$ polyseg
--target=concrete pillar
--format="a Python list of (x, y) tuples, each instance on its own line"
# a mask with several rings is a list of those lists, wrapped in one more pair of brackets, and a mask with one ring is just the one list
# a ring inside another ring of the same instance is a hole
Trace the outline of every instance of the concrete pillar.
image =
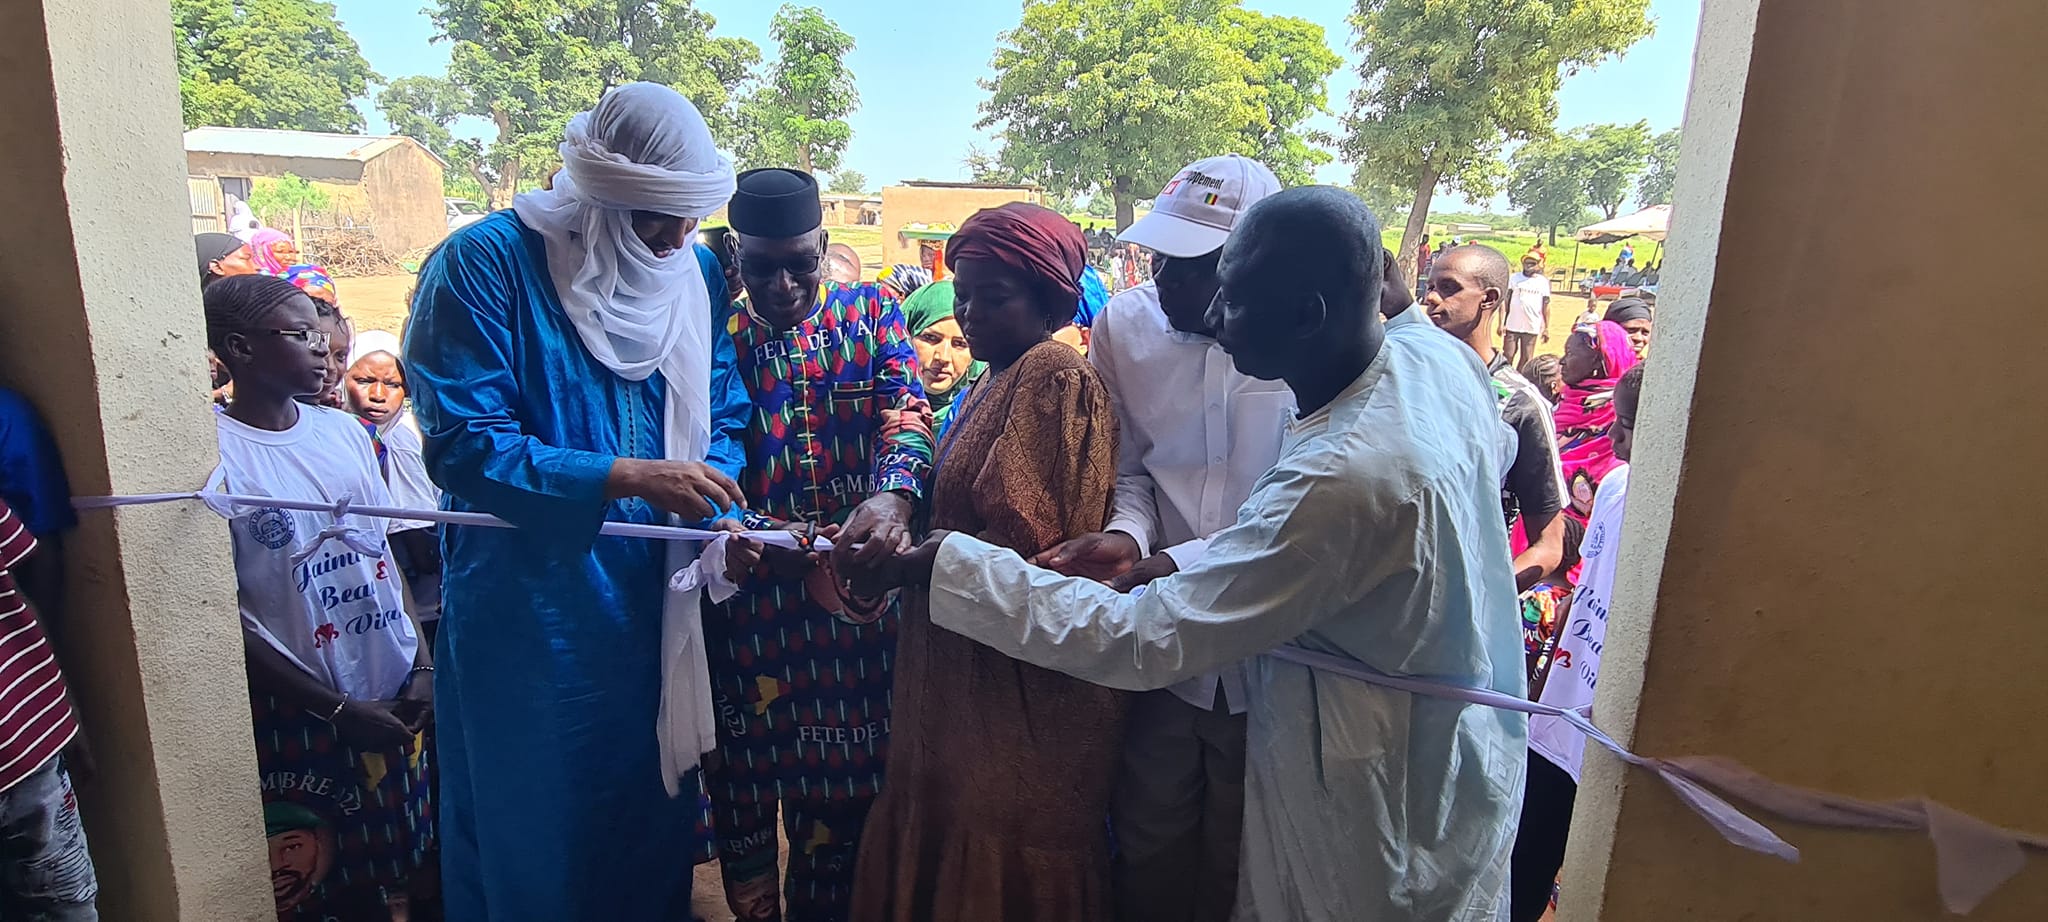
[[(1674, 224), (1631, 486), (1620, 582), (1603, 662), (1595, 719), (1646, 755), (1729, 755), (1776, 779), (1875, 800), (1925, 795), (2007, 826), (2048, 831), (2043, 663), (2048, 663), (2048, 567), (2041, 564), (2048, 401), (2039, 370), (2048, 321), (2033, 224), (2048, 208), (2042, 153), (2048, 149), (2048, 75), (2037, 65), (2048, 9), (2040, 0), (1707, 0), (1685, 131)], [(1805, 856), (1791, 865), (1724, 845), (1655, 779), (1589, 755), (1563, 884), (1562, 919), (1924, 920), (1940, 917), (1930, 844), (1917, 836), (1776, 826)], [(2048, 861), (2037, 859), (1970, 918), (2039, 921), (2048, 907)]]
[[(0, 379), (26, 394), (52, 425), (76, 493), (191, 490), (201, 484), (216, 455), (212, 422), (205, 403), (204, 340), (185, 195), (179, 100), (167, 3), (118, 0), (15, 0), (0, 5), (0, 113), (9, 134), (0, 163)], [(101, 769), (79, 792), (109, 920), (273, 920), (232, 570), (222, 522), (195, 504), (88, 513), (70, 544), (70, 593), (61, 659)]]

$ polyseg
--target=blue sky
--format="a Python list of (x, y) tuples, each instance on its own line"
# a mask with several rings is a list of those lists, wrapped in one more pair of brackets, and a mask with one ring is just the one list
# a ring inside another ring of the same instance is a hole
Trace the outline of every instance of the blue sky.
[[(911, 3), (900, 0), (811, 0), (857, 39), (858, 47), (848, 58), (862, 97), (862, 107), (850, 118), (854, 134), (844, 162), (877, 186), (906, 179), (965, 180), (961, 162), (970, 144), (994, 147), (984, 133), (973, 127), (984, 94), (974, 81), (986, 75), (998, 33), (1016, 24), (1018, 3), (968, 0)], [(1560, 96), (1560, 127), (1647, 119), (1657, 132), (1681, 122), (1700, 10), (1700, 0), (1651, 0), (1657, 31), (1617, 60), (1567, 78)], [(386, 78), (446, 72), (447, 45), (431, 42), (434, 27), (422, 9), (430, 0), (334, 0), (342, 19), (375, 69)], [(1301, 17), (1324, 25), (1330, 43), (1346, 60), (1330, 85), (1330, 109), (1341, 113), (1357, 83), (1351, 33), (1344, 20), (1353, 5), (1347, 0), (1245, 0), (1245, 6), (1271, 14)], [(778, 4), (767, 0), (698, 0), (698, 6), (718, 19), (716, 33), (747, 37), (773, 57), (767, 26)], [(1344, 182), (1350, 169), (1334, 162), (1319, 173), (1324, 181)], [(372, 131), (385, 130), (380, 117), (364, 102)], [(457, 130), (481, 136), (487, 126), (478, 120)], [(1318, 118), (1319, 127), (1335, 130), (1335, 114)]]

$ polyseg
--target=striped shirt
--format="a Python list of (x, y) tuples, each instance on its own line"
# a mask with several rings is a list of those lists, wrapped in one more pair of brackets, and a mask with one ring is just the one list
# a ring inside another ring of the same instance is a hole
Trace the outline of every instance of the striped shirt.
[(13, 576), (12, 569), (36, 549), (36, 540), (5, 503), (0, 501), (0, 791), (8, 790), (53, 758), (73, 739), (78, 729), (59, 667), (35, 612)]

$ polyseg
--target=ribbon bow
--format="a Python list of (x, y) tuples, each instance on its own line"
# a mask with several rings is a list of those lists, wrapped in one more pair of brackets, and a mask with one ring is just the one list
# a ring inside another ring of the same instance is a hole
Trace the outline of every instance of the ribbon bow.
[(293, 552), (290, 559), (295, 567), (307, 561), (329, 540), (339, 540), (350, 549), (371, 559), (381, 559), (385, 556), (384, 543), (381, 536), (362, 529), (349, 526), (344, 521), (352, 506), (352, 494), (344, 493), (336, 502), (332, 510), (334, 522), (316, 533), (309, 541)]

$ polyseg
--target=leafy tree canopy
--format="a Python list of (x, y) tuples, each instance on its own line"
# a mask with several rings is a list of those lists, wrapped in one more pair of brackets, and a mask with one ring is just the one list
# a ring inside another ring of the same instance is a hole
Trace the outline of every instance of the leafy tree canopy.
[(868, 181), (864, 174), (858, 171), (847, 169), (842, 169), (833, 173), (827, 191), (835, 194), (858, 195), (868, 191)]
[(1130, 224), (1137, 200), (1152, 193), (1192, 158), (1232, 150), (1258, 156), (1285, 180), (1300, 182), (1328, 156), (1300, 126), (1308, 116), (1325, 108), (1327, 77), (1341, 64), (1314, 23), (1242, 9), (1238, 0), (1042, 0), (1026, 4), (1019, 25), (1001, 35), (978, 128), (1000, 128), (1002, 171), (1013, 178), (1035, 181), (1058, 195), (1105, 194), (1112, 200), (1119, 228)]
[(1574, 224), (1584, 212), (1588, 201), (1586, 166), (1578, 154), (1578, 144), (1573, 138), (1560, 136), (1529, 141), (1518, 148), (1513, 157), (1507, 192), (1510, 202), (1522, 210), (1531, 226), (1549, 231), (1555, 244), (1555, 230), (1559, 225)]
[(1657, 136), (1652, 140), (1644, 173), (1638, 183), (1636, 200), (1645, 206), (1670, 203), (1679, 164), (1680, 142), (1680, 130), (1674, 128)]
[(1582, 164), (1588, 204), (1600, 208), (1608, 220), (1616, 217), (1632, 190), (1636, 177), (1644, 172), (1651, 147), (1651, 139), (1647, 121), (1640, 121), (1631, 125), (1596, 125), (1579, 129), (1573, 133), (1577, 146), (1576, 155)]
[(469, 103), (458, 87), (446, 80), (424, 76), (409, 76), (392, 81), (376, 96), (376, 106), (391, 126), (393, 133), (414, 138), (444, 159), (448, 159), (455, 143), (449, 128), (453, 121), (468, 109)]
[(770, 35), (780, 48), (778, 57), (763, 80), (738, 105), (739, 130), (734, 148), (742, 167), (795, 167), (811, 172), (836, 170), (853, 133), (846, 119), (859, 106), (859, 96), (844, 58), (854, 50), (856, 41), (816, 7), (781, 6), (771, 23)]
[(1534, 138), (1548, 133), (1556, 117), (1556, 96), (1563, 77), (1623, 51), (1652, 31), (1646, 0), (1358, 0), (1352, 18), (1362, 86), (1353, 94), (1343, 154), (1363, 170), (1368, 186), (1393, 185), (1414, 191), (1402, 247), (1411, 247), (1426, 219), (1430, 201), (1439, 183), (1476, 201), (1496, 193), (1501, 177), (1499, 154), (1506, 141)]
[(504, 206), (521, 182), (536, 182), (555, 167), (562, 130), (572, 116), (593, 106), (607, 87), (642, 80), (669, 85), (696, 104), (723, 145), (730, 146), (735, 128), (734, 105), (727, 88), (741, 82), (760, 59), (758, 47), (741, 38), (712, 36), (715, 20), (688, 0), (438, 0), (429, 11), (441, 40), (451, 43), (447, 81), (463, 104), (461, 113), (488, 118), (497, 132), (489, 145), (454, 145), (451, 159), (464, 162), (495, 205)]
[(379, 78), (337, 18), (333, 4), (316, 0), (172, 0), (173, 26), (184, 119), (187, 128), (205, 125), (353, 133), (363, 131), (366, 121), (351, 103)]

